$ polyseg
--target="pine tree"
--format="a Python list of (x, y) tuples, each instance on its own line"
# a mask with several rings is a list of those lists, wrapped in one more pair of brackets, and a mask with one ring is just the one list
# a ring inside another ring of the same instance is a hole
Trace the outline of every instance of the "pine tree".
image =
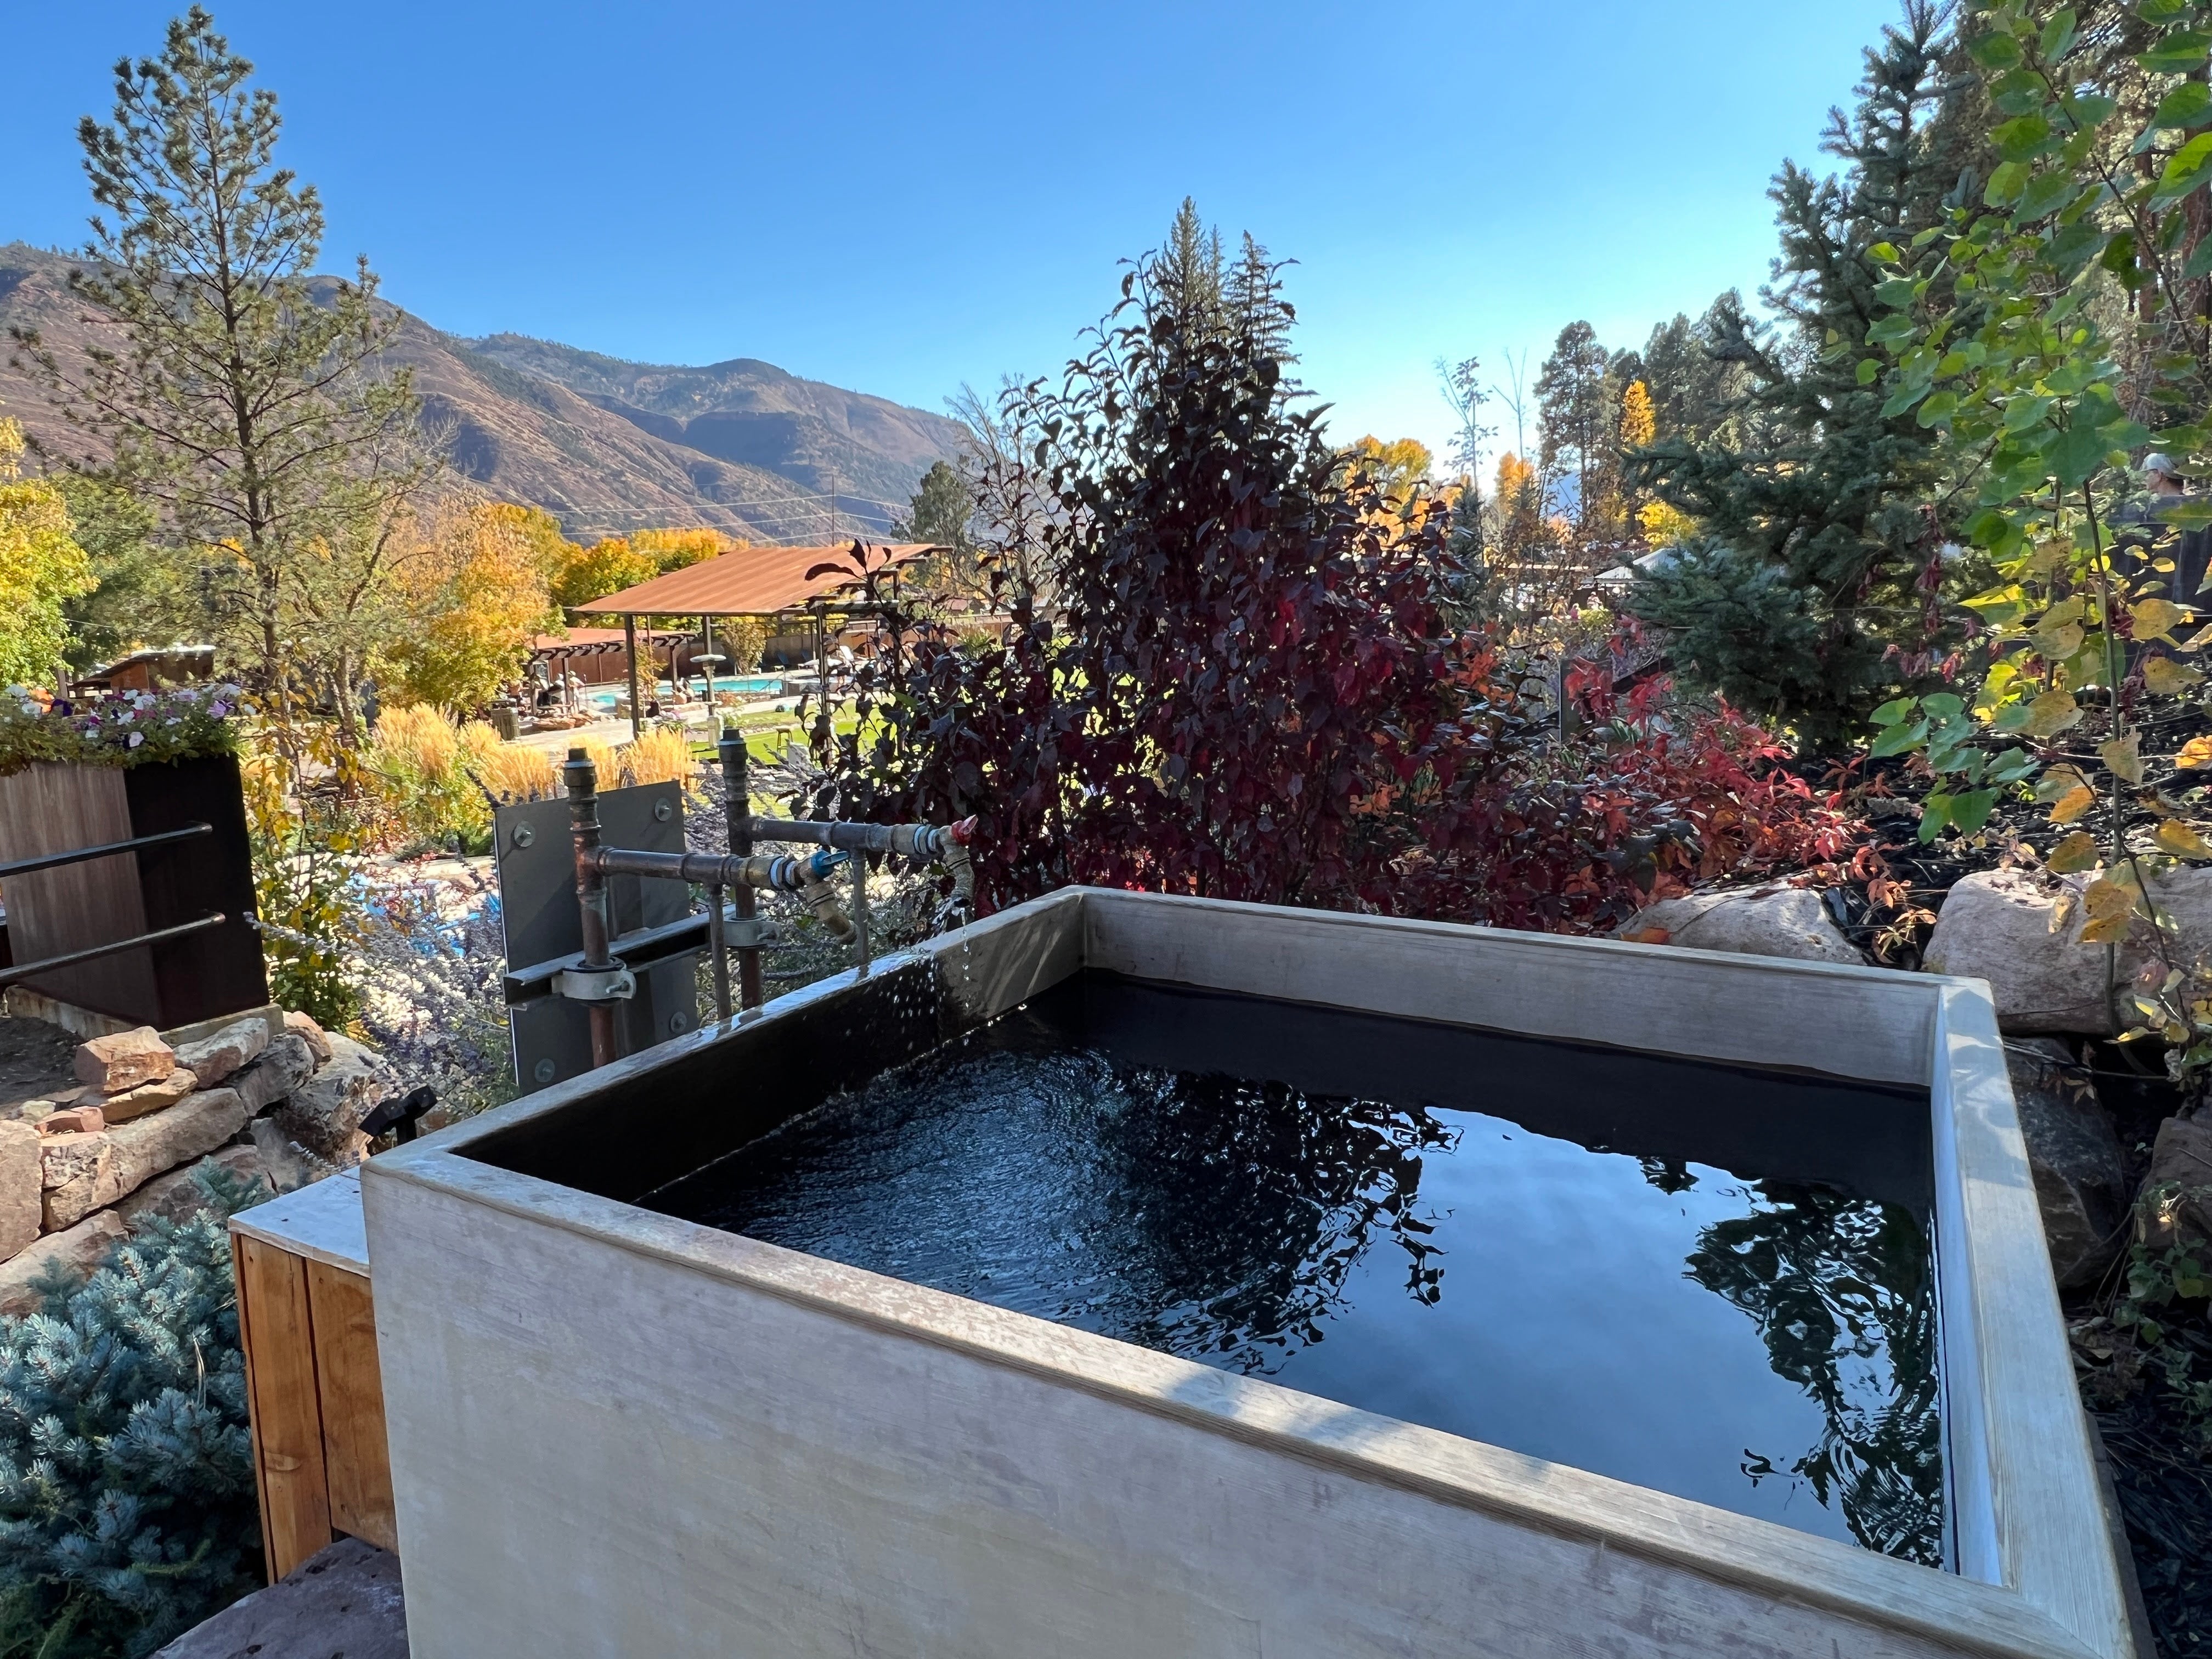
[(209, 1164), (196, 1176), (214, 1209), (179, 1224), (155, 1218), (81, 1283), (50, 1275), (38, 1315), (0, 1320), (0, 1651), (54, 1659), (97, 1659), (145, 1654), (258, 1584), (258, 1524), (227, 1217), (268, 1194)]
[(1907, 415), (1885, 416), (1890, 380), (1859, 378), (1880, 276), (1866, 251), (1937, 222), (1976, 158), (1940, 116), (1948, 94), (1948, 6), (1909, 0), (1904, 21), (1869, 52), (1855, 113), (1832, 112), (1824, 146), (1847, 164), (1844, 177), (1821, 179), (1788, 162), (1773, 186), (1783, 248), (1765, 300), (1784, 319), (1778, 330), (1756, 325), (1738, 305), (1715, 308), (1708, 350), (1747, 374), (1734, 444), (1665, 438), (1637, 464), (1637, 482), (1702, 526), (1672, 562), (1644, 574), (1630, 603), (1638, 616), (1674, 632), (1675, 659), (1698, 678), (1767, 718), (1791, 723), (1809, 746), (1844, 742), (1895, 690), (1929, 685), (1962, 630), (1940, 599), (1948, 527), (1930, 507), (1943, 462), (1939, 435)]
[(1589, 322), (1577, 320), (1561, 329), (1552, 354), (1541, 367), (1535, 386), (1540, 410), (1543, 470), (1547, 481), (1573, 476), (1576, 484), (1575, 521), (1578, 527), (1587, 522), (1592, 500), (1593, 476), (1601, 470), (1612, 423), (1607, 416), (1606, 391), (1608, 356)]
[(382, 358), (399, 325), (399, 313), (374, 303), (376, 282), (363, 259), (351, 282), (313, 276), (325, 223), (319, 194), (274, 160), (281, 125), (275, 100), (197, 4), (171, 23), (160, 56), (117, 64), (112, 124), (84, 118), (78, 134), (100, 216), (71, 289), (113, 325), (121, 343), (70, 368), (31, 335), (18, 336), (62, 401), (64, 414), (111, 446), (112, 480), (159, 507), (176, 539), (201, 550), (221, 591), (209, 596), (228, 647), (281, 707), (291, 697), (306, 635), (333, 659), (325, 675), (348, 719), (363, 643), (352, 612), (328, 621), (334, 599), (375, 576), (396, 505), (431, 469), (419, 442), (408, 370), (390, 371)]

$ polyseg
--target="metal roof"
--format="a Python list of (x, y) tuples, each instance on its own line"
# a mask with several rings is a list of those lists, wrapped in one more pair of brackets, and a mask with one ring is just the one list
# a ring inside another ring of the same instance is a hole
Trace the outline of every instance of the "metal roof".
[[(664, 574), (638, 585), (574, 608), (579, 612), (598, 615), (691, 615), (768, 617), (798, 610), (857, 586), (860, 579), (852, 574), (851, 544), (831, 546), (745, 548)], [(868, 569), (904, 567), (942, 549), (929, 544), (868, 544), (866, 549)], [(837, 570), (812, 578), (806, 573), (823, 564), (836, 564)]]

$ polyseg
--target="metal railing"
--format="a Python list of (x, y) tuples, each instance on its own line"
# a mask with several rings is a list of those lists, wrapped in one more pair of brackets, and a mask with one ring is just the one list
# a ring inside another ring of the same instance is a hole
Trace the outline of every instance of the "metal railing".
[[(221, 926), (228, 919), (222, 912), (210, 912), (193, 921), (18, 965), (0, 969), (0, 989), (36, 976), (143, 946), (157, 944)], [(212, 834), (212, 825), (198, 822), (175, 830), (42, 854), (0, 865), (0, 883), (17, 876), (175, 843)]]

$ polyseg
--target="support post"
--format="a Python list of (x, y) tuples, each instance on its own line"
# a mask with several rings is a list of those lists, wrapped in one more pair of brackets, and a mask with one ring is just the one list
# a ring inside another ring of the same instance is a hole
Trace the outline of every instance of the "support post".
[[(724, 887), (711, 884), (708, 888), (709, 947), (713, 963), (713, 982), (716, 1022), (726, 1023), (732, 1015), (731, 990), (724, 913)], [(740, 890), (747, 890), (744, 884), (740, 884)]]
[(714, 708), (714, 678), (712, 665), (714, 650), (714, 642), (711, 624), (711, 617), (702, 612), (701, 617), (703, 649), (701, 664), (704, 678), (706, 704), (711, 720)]
[(853, 874), (852, 922), (854, 931), (854, 943), (857, 980), (868, 977), (871, 965), (871, 950), (867, 901), (868, 859), (866, 852), (855, 852), (850, 855)]
[[(603, 970), (615, 967), (608, 949), (612, 934), (605, 878), (597, 861), (601, 830), (598, 814), (595, 766), (583, 747), (571, 748), (562, 770), (570, 812), (574, 854), (574, 883), (580, 914), (585, 969)], [(605, 1066), (618, 1058), (617, 1012), (611, 1003), (594, 1000), (588, 1008), (593, 1067)]]
[(634, 738), (641, 736), (641, 705), (640, 697), (635, 619), (633, 614), (624, 614), (623, 623), (631, 720)]
[[(725, 808), (729, 853), (736, 856), (751, 856), (754, 844), (753, 823), (749, 798), (748, 754), (744, 736), (733, 722), (724, 727), (717, 747), (725, 788)], [(747, 944), (738, 948), (740, 1007), (745, 1011), (759, 1007), (763, 1000), (761, 948), (756, 944)], [(735, 915), (742, 923), (757, 918), (756, 896), (749, 886), (740, 884), (732, 895)]]

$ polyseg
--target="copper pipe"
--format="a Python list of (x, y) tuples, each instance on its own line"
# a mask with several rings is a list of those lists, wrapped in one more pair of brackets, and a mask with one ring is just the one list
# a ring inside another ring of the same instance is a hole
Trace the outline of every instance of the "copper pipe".
[[(615, 968), (608, 949), (611, 933), (597, 806), (596, 769), (584, 748), (572, 748), (561, 771), (570, 810), (574, 855), (574, 884), (580, 908), (584, 965), (587, 970)], [(588, 1007), (593, 1067), (606, 1066), (619, 1058), (616, 1010), (611, 1003), (593, 1002)]]
[[(750, 857), (754, 842), (749, 794), (749, 756), (745, 740), (734, 723), (724, 726), (717, 748), (725, 787), (725, 806), (728, 852), (734, 857)], [(757, 944), (738, 948), (739, 1007), (748, 1010), (759, 1007), (764, 1000), (761, 949)], [(732, 894), (733, 908), (741, 923), (757, 916), (756, 893), (750, 886), (739, 884)]]

